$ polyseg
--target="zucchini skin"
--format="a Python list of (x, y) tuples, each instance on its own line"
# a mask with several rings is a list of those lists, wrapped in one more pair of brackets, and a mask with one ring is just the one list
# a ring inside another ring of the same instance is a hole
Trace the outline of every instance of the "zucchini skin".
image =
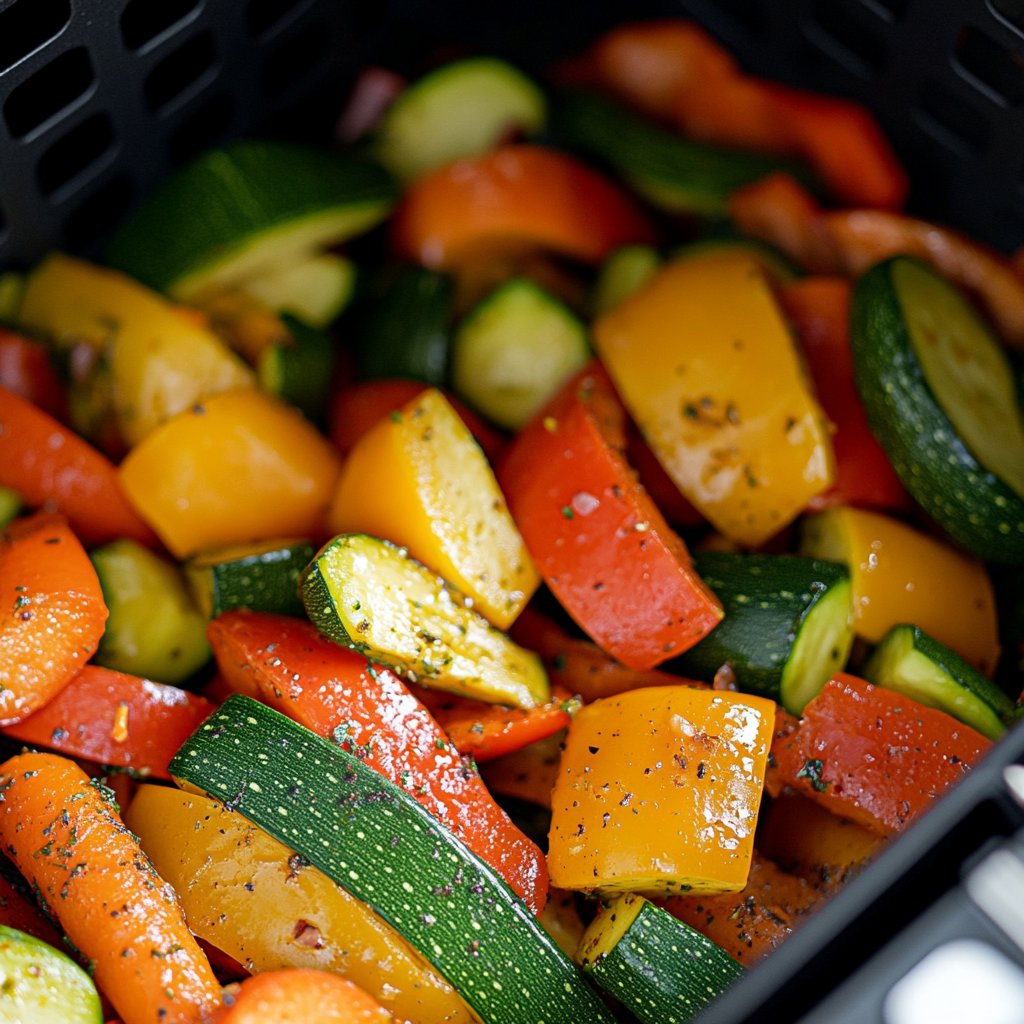
[(486, 1024), (522, 1024), (527, 1021), (572, 1024), (614, 1024), (614, 1020), (591, 987), (502, 879), (449, 831), (439, 826), (415, 800), (357, 757), (253, 699), (238, 695), (230, 697), (183, 746), (171, 763), (172, 775), (220, 800), (290, 846), (391, 924), (445, 976)]
[(982, 559), (999, 564), (1024, 565), (1024, 499), (978, 461), (964, 443), (932, 393), (916, 355), (892, 275), (894, 264), (909, 257), (898, 256), (877, 264), (860, 277), (855, 285), (851, 313), (851, 338), (856, 384), (873, 434), (885, 450), (899, 478), (919, 506), (959, 545)]

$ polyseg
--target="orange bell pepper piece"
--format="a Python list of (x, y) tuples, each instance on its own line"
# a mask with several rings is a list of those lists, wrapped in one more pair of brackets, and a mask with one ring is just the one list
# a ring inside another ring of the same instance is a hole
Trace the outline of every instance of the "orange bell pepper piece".
[(394, 214), (392, 240), (397, 255), (436, 268), (452, 268), (479, 261), (483, 253), (524, 247), (547, 248), (590, 264), (599, 264), (616, 247), (631, 243), (652, 243), (656, 237), (652, 226), (636, 204), (613, 183), (571, 155), (536, 145), (516, 144), (449, 164), (413, 183)]
[(324, 638), (306, 621), (256, 612), (234, 611), (223, 614), (209, 624), (209, 638), (220, 670), (228, 684), (238, 692), (250, 693), (254, 683), (260, 700), (322, 736), (333, 737), (408, 792), (498, 871), (536, 913), (544, 906), (549, 878), (541, 851), (521, 833), (492, 798), (476, 772), (470, 769), (425, 707), (413, 695), (404, 682), (388, 669), (369, 665), (365, 658)]
[(692, 568), (689, 552), (638, 483), (623, 456), (626, 415), (601, 367), (594, 361), (565, 385), (508, 447), (498, 470), (499, 481), (534, 562), (548, 586), (581, 628), (608, 653), (632, 668), (647, 669), (690, 648), (722, 619), (722, 606)]
[(758, 546), (792, 521), (812, 497), (828, 488), (834, 480), (834, 464), (827, 424), (803, 370), (796, 346), (759, 261), (746, 253), (713, 253), (668, 262), (642, 287), (594, 323), (594, 345), (632, 416), (664, 468), (690, 501), (722, 533), (741, 544)]
[(56, 511), (66, 516), (75, 532), (86, 545), (95, 546), (121, 538), (128, 538), (151, 547), (157, 543), (155, 534), (143, 520), (123, 490), (117, 474), (117, 467), (102, 453), (51, 415), (11, 390), (0, 387), (0, 483), (17, 491), (29, 506)]
[(847, 564), (851, 573), (854, 633), (871, 643), (877, 643), (895, 625), (911, 622), (957, 653), (986, 676), (991, 676), (997, 664), (1000, 650), (996, 604), (992, 583), (984, 564), (948, 544), (889, 515), (872, 510), (836, 506), (804, 520), (802, 548), (806, 553)]
[(162, 423), (134, 447), (119, 467), (120, 485), (176, 558), (185, 558), (203, 549), (238, 544), (271, 537), (323, 535), (324, 517), (340, 466), (340, 458), (330, 443), (293, 408), (263, 392), (247, 389), (218, 394)]
[(0, 785), (5, 799), (0, 804), (0, 841), (28, 882), (38, 891), (74, 945), (93, 966), (95, 980), (126, 1024), (151, 1024), (155, 1019), (171, 1024), (201, 1024), (221, 1005), (221, 986), (189, 929), (173, 892), (153, 868), (104, 791), (72, 761), (53, 754), (29, 753), (13, 757), (0, 766)]
[(992, 742), (942, 711), (926, 707), (897, 692), (877, 687), (847, 673), (838, 673), (807, 706), (796, 728), (777, 737), (771, 747), (772, 790), (787, 786), (836, 813), (885, 836), (901, 830), (958, 779), (991, 747)]
[(902, 510), (910, 508), (910, 499), (881, 446), (871, 432), (863, 405), (856, 388), (849, 337), (849, 315), (852, 287), (847, 279), (836, 277), (808, 277), (780, 284), (777, 293), (785, 313), (795, 331), (808, 366), (819, 401), (834, 427), (832, 442), (836, 465), (836, 480), (829, 489), (809, 499), (809, 508), (816, 511), (835, 504), (861, 505), (883, 509)]
[(181, 689), (94, 665), (85, 665), (67, 685), (41, 708), (26, 718), (1, 730), (4, 734), (17, 740), (102, 764), (131, 768), (151, 776), (170, 780), (167, 765), (180, 746), (215, 708), (210, 701)]
[(680, 686), (638, 689), (583, 706), (570, 726), (553, 795), (548, 861), (554, 887), (604, 893), (628, 890), (659, 897), (672, 893), (737, 891), (745, 886), (753, 852), (753, 841), (775, 714), (774, 702), (753, 696)]
[(96, 572), (84, 549), (62, 516), (40, 513), (13, 522), (0, 537), (0, 726), (15, 723), (37, 710), (67, 686), (96, 649), (103, 632), (108, 613)]

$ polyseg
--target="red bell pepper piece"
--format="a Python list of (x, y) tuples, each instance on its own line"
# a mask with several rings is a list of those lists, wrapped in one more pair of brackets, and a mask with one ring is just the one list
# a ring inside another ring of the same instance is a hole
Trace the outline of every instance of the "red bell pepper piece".
[(260, 700), (320, 735), (334, 739), (404, 789), (502, 875), (536, 914), (546, 902), (549, 875), (540, 849), (522, 834), (492, 797), (478, 774), (451, 744), (442, 729), (402, 680), (386, 668), (371, 665), (365, 658), (324, 638), (308, 621), (251, 611), (230, 611), (214, 619), (207, 631), (219, 669), (229, 686), (248, 694), (256, 684)]
[(884, 452), (870, 430), (863, 404), (856, 389), (849, 335), (849, 313), (852, 289), (849, 280), (837, 277), (808, 277), (779, 285), (778, 295), (785, 313), (794, 329), (806, 359), (819, 401), (835, 428), (832, 440), (836, 466), (836, 481), (828, 490), (812, 498), (809, 507), (816, 511), (838, 503), (892, 510), (910, 508), (909, 497)]
[(0, 874), (0, 924), (26, 933), (59, 949), (63, 946), (62, 938), (36, 903), (29, 899), (4, 876)]
[(777, 726), (770, 754), (767, 788), (772, 793), (786, 785), (838, 814), (886, 836), (899, 831), (953, 784), (993, 745), (990, 740), (939, 710), (927, 707), (897, 692), (878, 687), (847, 673), (837, 673), (807, 706), (797, 726)]
[(86, 665), (59, 694), (32, 715), (1, 730), (6, 735), (32, 745), (53, 750), (77, 758), (86, 758), (102, 764), (130, 768), (151, 776), (170, 780), (167, 765), (180, 746), (214, 709), (214, 704), (204, 698), (180, 689), (94, 665)]
[(415, 687), (415, 694), (430, 712), (458, 751), (479, 763), (483, 763), (548, 737), (569, 725), (572, 707), (579, 703), (570, 692), (559, 687), (553, 688), (550, 702), (528, 709), (521, 709), (486, 703), (437, 690)]
[(64, 420), (67, 415), (67, 398), (66, 389), (59, 377), (50, 358), (48, 346), (16, 332), (0, 327), (0, 385), (11, 390), (58, 420)]
[(722, 606), (692, 568), (689, 552), (640, 485), (622, 454), (626, 441), (626, 414), (603, 368), (595, 361), (569, 381), (509, 446), (498, 468), (498, 479), (513, 516), (539, 572), (556, 597), (584, 631), (607, 652), (631, 668), (647, 670), (694, 645), (722, 619)]
[(11, 390), (0, 386), (0, 483), (17, 491), (29, 506), (58, 511), (65, 515), (81, 541), (88, 546), (99, 545), (120, 538), (128, 538), (149, 546), (157, 545), (155, 534), (141, 518), (122, 491), (115, 466), (108, 458), (55, 418)]

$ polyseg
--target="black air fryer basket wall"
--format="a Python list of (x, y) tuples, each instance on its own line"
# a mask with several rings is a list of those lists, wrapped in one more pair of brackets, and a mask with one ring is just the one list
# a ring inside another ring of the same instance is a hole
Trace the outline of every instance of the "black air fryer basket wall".
[[(257, 131), (326, 141), (358, 67), (373, 61), (412, 71), (437, 45), (507, 56), (535, 73), (618, 20), (681, 14), (697, 18), (729, 47), (750, 72), (860, 100), (872, 108), (914, 177), (911, 211), (957, 225), (1008, 253), (1024, 243), (1024, 0), (637, 0), (616, 4), (595, 0), (517, 0), (512, 5), (458, 0), (0, 0), (0, 268), (28, 266), (51, 246), (97, 255), (111, 226), (169, 170), (211, 145)], [(881, 1007), (891, 985), (937, 944), (954, 936), (976, 936), (1024, 967), (1024, 884), (1014, 891), (1012, 875), (996, 888), (1007, 908), (1020, 907), (1016, 943), (1012, 916), (997, 927), (998, 908), (979, 900), (977, 880), (1005, 853), (1017, 860), (1024, 812), (1003, 778), (1024, 760), (1023, 725), (1001, 742), (992, 756), (774, 954), (700, 1017), (702, 1023), (894, 1024)]]

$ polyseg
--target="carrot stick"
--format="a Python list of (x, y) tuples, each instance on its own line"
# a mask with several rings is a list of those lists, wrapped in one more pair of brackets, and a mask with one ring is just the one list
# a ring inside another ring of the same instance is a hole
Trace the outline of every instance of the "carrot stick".
[(143, 521), (122, 491), (114, 464), (85, 440), (47, 413), (7, 388), (0, 386), (0, 484), (18, 491), (29, 506), (63, 512), (84, 544), (92, 547), (124, 536), (152, 547), (156, 542), (155, 534)]
[(32, 713), (65, 687), (97, 648), (108, 614), (97, 575), (81, 544), (62, 516), (41, 513), (13, 522), (0, 537), (0, 725), (12, 724)]
[(394, 1019), (379, 1003), (351, 981), (326, 971), (301, 968), (286, 968), (255, 975), (230, 988), (226, 996), (225, 1006), (215, 1018), (215, 1024), (305, 1024), (314, 1020), (322, 1024), (383, 1024)]
[(0, 764), (0, 841), (28, 882), (37, 890), (70, 939), (94, 969), (94, 978), (126, 1024), (206, 1024), (221, 1002), (220, 987), (207, 960), (189, 930), (172, 890), (157, 874), (101, 786), (68, 759), (52, 754), (26, 753)]
[(27, 743), (108, 765), (131, 768), (148, 775), (170, 780), (167, 764), (185, 740), (214, 709), (213, 702), (173, 686), (158, 683), (95, 665), (86, 665), (59, 694), (32, 715), (2, 730), (4, 734)]

